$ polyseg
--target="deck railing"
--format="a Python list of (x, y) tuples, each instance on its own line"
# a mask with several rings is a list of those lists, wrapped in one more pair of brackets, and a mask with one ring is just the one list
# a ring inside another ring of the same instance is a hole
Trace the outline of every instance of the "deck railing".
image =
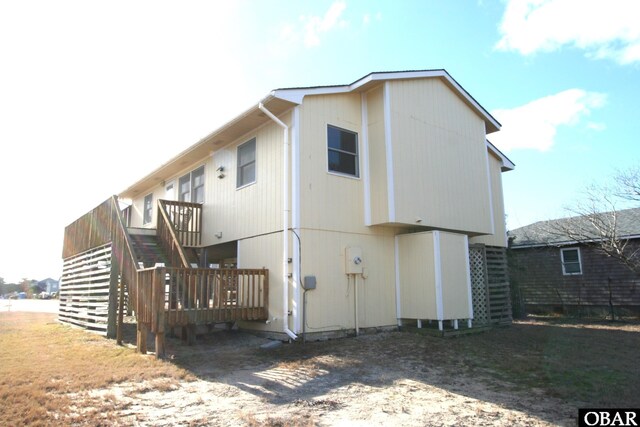
[(268, 316), (267, 306), (269, 285), (268, 281), (269, 273), (267, 269), (206, 269), (154, 267), (138, 271), (138, 295), (136, 309), (138, 328), (138, 348), (141, 353), (146, 352), (146, 336), (148, 329), (155, 334), (157, 356), (162, 357), (164, 350), (164, 334), (166, 326), (171, 327), (240, 320), (266, 320)]
[(201, 245), (202, 241), (202, 204), (177, 201), (163, 200), (159, 200), (159, 206), (160, 210), (166, 213), (166, 220), (172, 224), (177, 238), (181, 245), (185, 247), (196, 247)]
[[(138, 302), (136, 306), (136, 312), (139, 322), (150, 324), (153, 331), (154, 311), (161, 310), (166, 312), (164, 319), (169, 326), (230, 321), (235, 320), (265, 320), (268, 297), (268, 269), (207, 269), (155, 267), (138, 271)], [(161, 302), (158, 295), (162, 291)]]
[[(186, 213), (180, 213), (178, 207), (165, 200), (158, 200), (158, 214), (156, 235), (159, 243), (169, 258), (169, 265), (174, 266), (181, 266), (187, 268), (191, 267), (184, 249), (182, 241), (178, 236), (177, 226), (181, 225), (171, 218), (185, 218)], [(186, 225), (188, 228), (188, 222)]]

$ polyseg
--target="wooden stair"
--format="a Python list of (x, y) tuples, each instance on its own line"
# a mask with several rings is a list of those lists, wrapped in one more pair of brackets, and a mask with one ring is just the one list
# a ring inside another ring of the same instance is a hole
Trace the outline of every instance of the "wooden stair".
[(130, 234), (132, 245), (138, 262), (143, 264), (145, 268), (152, 267), (159, 263), (169, 266), (169, 258), (160, 245), (156, 235), (148, 234)]

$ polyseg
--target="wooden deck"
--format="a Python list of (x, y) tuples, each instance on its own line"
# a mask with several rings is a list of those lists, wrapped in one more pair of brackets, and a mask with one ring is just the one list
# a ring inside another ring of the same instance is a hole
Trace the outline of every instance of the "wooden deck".
[[(269, 271), (265, 269), (216, 269), (194, 268), (184, 248), (185, 244), (192, 248), (201, 241), (201, 206), (196, 204), (159, 200), (158, 239), (169, 255), (171, 267), (140, 268), (115, 195), (65, 228), (63, 253), (65, 268), (60, 287), (61, 302), (60, 321), (92, 329), (110, 336), (115, 335), (121, 344), (124, 311), (133, 311), (138, 325), (138, 350), (146, 353), (146, 335), (149, 330), (156, 335), (156, 357), (164, 357), (164, 330), (177, 326), (190, 327), (200, 324), (246, 320), (267, 320), (268, 314)], [(100, 279), (96, 289), (96, 278)]]

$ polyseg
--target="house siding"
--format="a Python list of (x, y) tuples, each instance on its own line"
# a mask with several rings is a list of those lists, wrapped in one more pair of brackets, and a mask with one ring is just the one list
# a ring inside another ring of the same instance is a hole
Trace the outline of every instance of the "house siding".
[[(610, 279), (612, 302), (614, 306), (623, 307), (635, 306), (637, 308), (640, 304), (640, 278), (617, 260), (607, 257), (594, 249), (582, 246), (580, 250), (582, 269), (582, 275), (563, 275), (559, 247), (524, 248), (510, 248), (509, 260), (510, 266), (510, 278), (512, 285), (518, 288), (527, 310), (583, 306), (609, 306), (609, 279)], [(640, 242), (635, 241), (630, 243), (635, 248), (640, 248)], [(565, 246), (568, 248), (577, 246)]]
[(357, 275), (358, 297), (358, 317), (359, 327), (372, 327), (396, 325), (395, 293), (394, 240), (393, 230), (387, 230), (386, 234), (372, 235), (315, 230), (303, 230), (301, 234), (302, 250), (302, 276), (314, 275), (317, 279), (317, 289), (307, 292), (307, 332), (319, 332), (333, 330), (353, 329), (355, 325), (355, 304), (354, 275), (348, 276), (345, 269), (346, 247), (359, 247), (362, 251), (364, 276)]
[(497, 158), (492, 154), (488, 154), (489, 169), (489, 173), (491, 184), (491, 198), (493, 205), (493, 214), (494, 234), (479, 236), (470, 238), (470, 244), (480, 243), (488, 246), (507, 247), (507, 236), (502, 180), (502, 160)]
[(383, 224), (389, 222), (387, 172), (385, 138), (384, 105), (384, 100), (383, 87), (379, 86), (366, 94), (367, 121), (368, 135), (370, 195), (371, 224)]
[(493, 234), (489, 180), (486, 160), (485, 129), (484, 121), (477, 115), (439, 79), (393, 81), (389, 83), (390, 130), (393, 158), (393, 177), (396, 223), (427, 226), (458, 231), (465, 233)]
[[(205, 188), (205, 204), (203, 210), (203, 245), (212, 245), (241, 239), (282, 230), (282, 225), (283, 133), (282, 128), (274, 123), (269, 123), (237, 139), (231, 144), (213, 153), (211, 163), (211, 173), (207, 173)], [(256, 182), (237, 189), (237, 147), (253, 138), (256, 138)], [(216, 169), (220, 166), (224, 167), (225, 177), (221, 179), (217, 177)], [(290, 125), (291, 114), (288, 113), (279, 119)], [(215, 233), (222, 233), (222, 238), (215, 237)]]
[[(442, 320), (451, 319), (470, 319), (470, 299), (469, 264), (467, 254), (467, 238), (463, 235), (437, 231), (398, 235), (400, 293), (401, 297), (401, 318)], [(442, 311), (438, 313), (437, 301), (439, 293)]]

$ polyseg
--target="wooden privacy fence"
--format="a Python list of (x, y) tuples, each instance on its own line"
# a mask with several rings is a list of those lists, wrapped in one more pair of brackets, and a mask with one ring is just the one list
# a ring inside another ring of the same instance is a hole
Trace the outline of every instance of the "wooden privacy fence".
[[(60, 289), (61, 299), (64, 295), (64, 303), (61, 307), (59, 317), (61, 321), (88, 328), (112, 337), (117, 334), (118, 342), (122, 339), (122, 319), (124, 308), (125, 289), (129, 291), (130, 301), (135, 305), (137, 272), (135, 255), (121, 215), (116, 196), (112, 196), (65, 228), (63, 251), (64, 266)], [(116, 310), (118, 298), (120, 302), (120, 309)], [(118, 316), (116, 328), (116, 311)]]

